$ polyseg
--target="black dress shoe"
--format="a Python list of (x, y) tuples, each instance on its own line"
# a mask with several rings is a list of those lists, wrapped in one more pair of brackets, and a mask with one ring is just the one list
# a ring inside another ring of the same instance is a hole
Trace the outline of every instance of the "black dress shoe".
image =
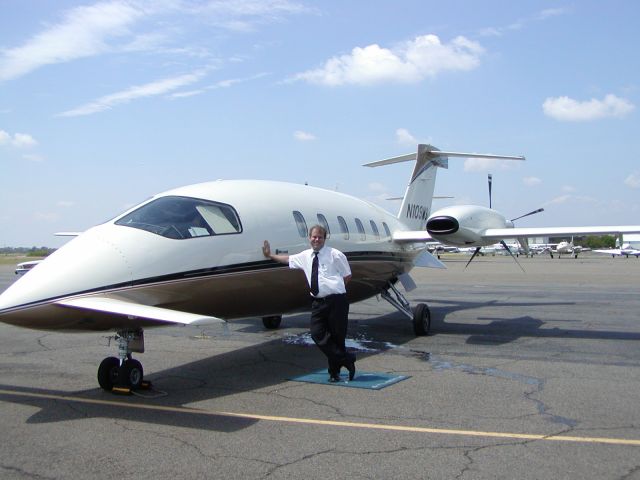
[(332, 383), (336, 383), (341, 381), (341, 379), (339, 373), (332, 373), (329, 378), (328, 381), (328, 382)]
[(349, 374), (349, 379), (350, 381), (354, 379), (356, 370), (354, 361), (350, 361), (344, 365), (348, 370)]

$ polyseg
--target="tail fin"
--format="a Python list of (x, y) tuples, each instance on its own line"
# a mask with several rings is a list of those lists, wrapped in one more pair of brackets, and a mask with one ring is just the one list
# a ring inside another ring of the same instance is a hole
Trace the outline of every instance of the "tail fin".
[(416, 161), (415, 166), (400, 209), (397, 216), (409, 229), (417, 231), (425, 229), (427, 220), (430, 215), (436, 176), (437, 167), (448, 168), (448, 157), (479, 158), (489, 158), (507, 160), (525, 160), (524, 156), (512, 156), (442, 151), (430, 145), (419, 144), (417, 153), (404, 155), (366, 164), (364, 166), (374, 167), (408, 161)]
[(435, 184), (437, 167), (448, 168), (448, 158), (436, 148), (430, 145), (420, 144), (416, 154), (403, 155), (367, 164), (365, 166), (375, 167), (385, 165), (407, 161), (415, 160), (415, 165), (399, 211), (397, 217), (412, 230), (425, 230), (426, 222), (431, 212), (431, 206)]

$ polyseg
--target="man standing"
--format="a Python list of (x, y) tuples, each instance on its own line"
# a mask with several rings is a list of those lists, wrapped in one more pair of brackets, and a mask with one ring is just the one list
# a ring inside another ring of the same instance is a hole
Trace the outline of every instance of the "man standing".
[(355, 355), (346, 351), (345, 343), (347, 330), (349, 305), (346, 295), (346, 285), (351, 278), (351, 271), (345, 255), (338, 250), (325, 245), (327, 232), (323, 226), (315, 225), (309, 230), (309, 240), (311, 248), (294, 255), (272, 254), (269, 242), (265, 239), (263, 247), (263, 256), (288, 265), (290, 269), (303, 269), (310, 287), (310, 293), (313, 298), (310, 325), (312, 339), (327, 357), (328, 362), (329, 382), (340, 382), (340, 369), (344, 366), (349, 370), (349, 380), (353, 380), (355, 373)]

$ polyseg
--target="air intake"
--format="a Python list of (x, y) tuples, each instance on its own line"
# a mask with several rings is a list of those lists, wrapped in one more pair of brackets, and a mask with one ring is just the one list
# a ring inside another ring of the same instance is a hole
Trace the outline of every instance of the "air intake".
[(428, 220), (426, 227), (428, 232), (433, 235), (440, 235), (451, 234), (456, 233), (459, 229), (459, 224), (456, 218), (449, 216), (438, 216), (432, 218)]

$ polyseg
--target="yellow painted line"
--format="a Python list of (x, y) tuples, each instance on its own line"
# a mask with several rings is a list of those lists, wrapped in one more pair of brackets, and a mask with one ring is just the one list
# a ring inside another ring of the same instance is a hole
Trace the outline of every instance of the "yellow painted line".
[(220, 416), (276, 422), (299, 424), (329, 426), (378, 430), (463, 436), (525, 440), (534, 440), (617, 445), (634, 446), (640, 446), (640, 440), (636, 439), (609, 438), (605, 437), (589, 437), (554, 435), (531, 434), (449, 429), (395, 425), (351, 422), (303, 418), (287, 417), (234, 412), (212, 411), (185, 407), (139, 404), (121, 401), (102, 400), (60, 395), (16, 391), (0, 389), (0, 395), (16, 396), (74, 402), (88, 404), (122, 407), (134, 409), (215, 416)]

